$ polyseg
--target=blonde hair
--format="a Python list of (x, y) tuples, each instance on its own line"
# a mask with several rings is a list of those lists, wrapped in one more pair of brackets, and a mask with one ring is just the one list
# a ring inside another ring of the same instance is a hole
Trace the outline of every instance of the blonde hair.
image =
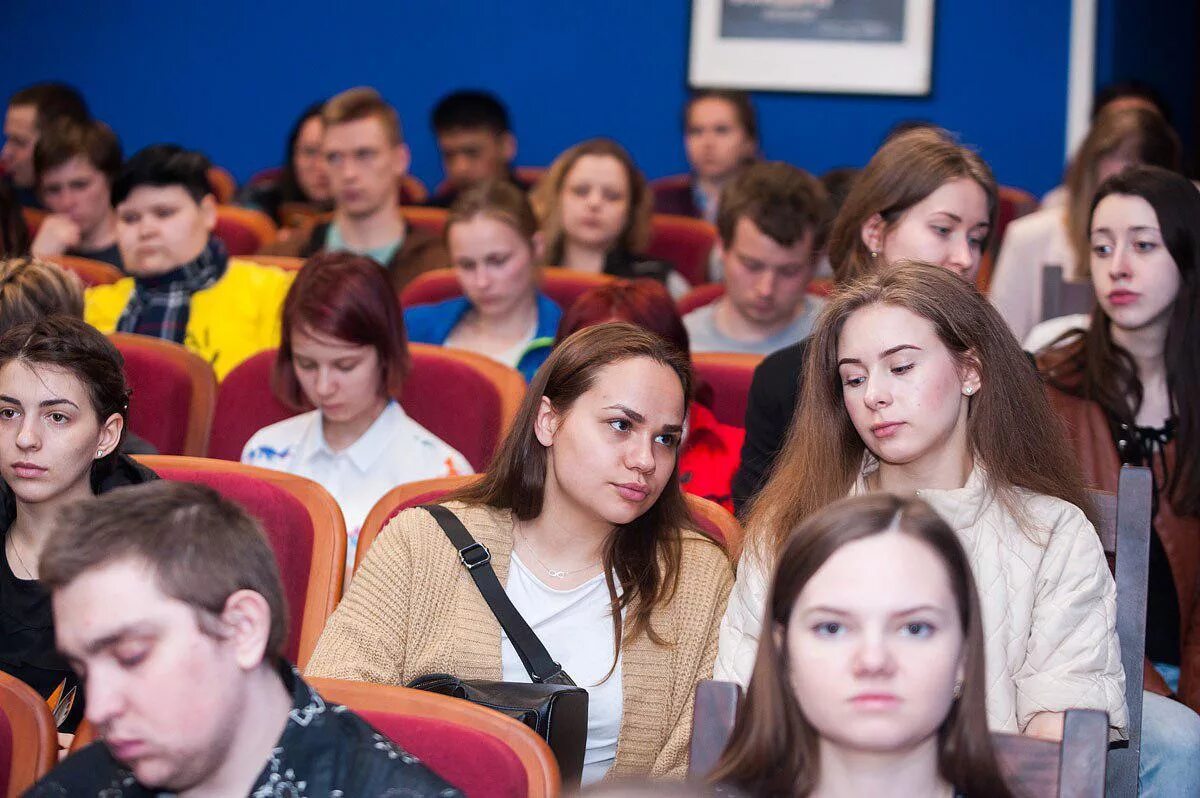
[(0, 259), (0, 333), (19, 324), (36, 321), (51, 315), (64, 315), (82, 319), (84, 311), (83, 288), (77, 276), (50, 262), (31, 257)]
[(532, 190), (530, 196), (545, 239), (544, 264), (554, 265), (561, 261), (564, 253), (565, 237), (561, 213), (561, 193), (567, 176), (578, 160), (585, 156), (606, 156), (616, 158), (624, 169), (629, 187), (629, 209), (626, 221), (615, 247), (634, 253), (640, 252), (649, 240), (653, 201), (646, 180), (627, 151), (612, 139), (596, 138), (573, 146), (558, 156)]
[(369, 87), (355, 87), (342, 92), (329, 99), (322, 108), (321, 118), (325, 127), (375, 117), (382, 123), (389, 140), (394, 145), (402, 144), (404, 140), (400, 119), (395, 109), (384, 100), (377, 90)]

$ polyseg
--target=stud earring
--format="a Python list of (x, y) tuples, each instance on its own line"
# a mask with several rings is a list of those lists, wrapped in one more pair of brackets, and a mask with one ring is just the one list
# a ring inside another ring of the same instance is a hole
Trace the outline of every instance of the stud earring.
[(968, 396), (971, 396), (974, 392), (974, 387), (970, 386), (966, 386), (963, 390), (963, 393)]
[(870, 257), (873, 259), (877, 259), (879, 255), (879, 252), (875, 250), (871, 250), (873, 251), (870, 251)]
[(956, 681), (953, 691), (953, 698), (956, 700), (962, 697), (963, 683), (960, 681)]
[(105, 453), (103, 449), (97, 449), (96, 455), (96, 459), (99, 459), (103, 457)]

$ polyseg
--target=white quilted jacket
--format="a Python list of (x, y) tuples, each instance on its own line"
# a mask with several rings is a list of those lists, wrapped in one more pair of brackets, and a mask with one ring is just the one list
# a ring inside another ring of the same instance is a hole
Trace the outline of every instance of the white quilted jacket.
[[(956, 530), (971, 562), (981, 599), (983, 631), (986, 639), (987, 707), (989, 726), (996, 731), (1021, 732), (1036, 712), (1083, 708), (1106, 710), (1115, 737), (1124, 738), (1127, 723), (1123, 672), (1115, 626), (1116, 591), (1096, 532), (1081, 510), (1062, 500), (1026, 492), (1019, 494), (1029, 520), (1039, 527), (1031, 532), (1023, 530), (989, 489), (983, 468), (976, 467), (961, 490), (922, 490), (917, 493)], [(762, 621), (770, 567), (749, 546), (743, 555), (721, 627), (714, 678), (747, 684), (752, 672)], [(851, 494), (867, 492), (861, 477)]]

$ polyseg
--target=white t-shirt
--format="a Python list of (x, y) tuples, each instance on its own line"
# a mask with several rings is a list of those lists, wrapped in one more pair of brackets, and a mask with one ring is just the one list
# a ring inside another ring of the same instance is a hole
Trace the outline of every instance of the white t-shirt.
[(253, 435), (244, 448), (241, 462), (299, 475), (316, 481), (331, 493), (340, 506), (348, 530), (347, 576), (353, 563), (360, 529), (372, 507), (388, 491), (399, 484), (453, 475), (474, 473), (468, 461), (458, 452), (408, 416), (395, 400), (389, 402), (379, 416), (361, 437), (350, 446), (338, 452), (331, 451), (325, 439), (320, 411), (311, 411), (263, 428)]
[[(600, 684), (612, 666), (615, 654), (609, 592), (602, 573), (571, 590), (557, 590), (543, 583), (514, 551), (512, 555), (505, 592), (551, 655), (578, 686), (585, 688), (589, 695), (588, 729), (582, 783), (586, 785), (601, 780), (614, 763), (623, 711), (621, 664)], [(531, 682), (530, 677), (507, 636), (501, 630), (502, 680), (516, 682)]]

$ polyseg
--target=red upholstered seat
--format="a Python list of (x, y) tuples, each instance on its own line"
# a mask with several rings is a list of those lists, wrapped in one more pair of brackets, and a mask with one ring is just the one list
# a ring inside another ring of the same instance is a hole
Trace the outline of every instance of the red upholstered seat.
[(703, 221), (686, 217), (667, 214), (654, 214), (652, 218), (652, 229), (650, 241), (646, 248), (646, 255), (671, 262), (679, 273), (693, 285), (699, 285), (709, 282), (708, 267), (711, 250), (717, 239), (717, 232), (714, 226)]
[(990, 237), (992, 244), (984, 255), (982, 264), (975, 281), (981, 292), (986, 293), (989, 287), (995, 257), (1007, 227), (1013, 221), (1038, 209), (1039, 203), (1036, 197), (1023, 189), (1003, 185), (998, 187), (998, 202), (996, 226)]
[(706, 352), (692, 354), (693, 366), (699, 380), (712, 389), (713, 399), (711, 410), (720, 422), (744, 428), (748, 395), (754, 370), (762, 360), (762, 356), (738, 353)]
[[(477, 471), (485, 469), (509, 425), (524, 394), (525, 383), (518, 372), (478, 355), (429, 345), (409, 344), (412, 366), (399, 399), (406, 412), (414, 419), (461, 453)], [(270, 375), (276, 354), (274, 349), (256, 355), (236, 367), (220, 385), (210, 447), (211, 456), (218, 458), (239, 461), (244, 444), (258, 429), (296, 414), (275, 398), (270, 389)]]
[(284, 653), (303, 670), (319, 635), (341, 592), (345, 558), (346, 534), (344, 522), (335, 500), (318, 484), (298, 476), (242, 464), (202, 458), (158, 456), (139, 456), (140, 461), (164, 479), (204, 484), (246, 508), (262, 525), (278, 561), (289, 611), (289, 633)]
[(108, 263), (78, 256), (60, 255), (42, 258), (58, 265), (62, 268), (75, 274), (81, 281), (85, 288), (98, 285), (115, 283), (124, 276), (120, 271)]
[(129, 426), (132, 431), (152, 444), (163, 454), (201, 456), (205, 454), (213, 417), (217, 387), (214, 372), (206, 361), (179, 344), (135, 334), (113, 333), (108, 336), (124, 358), (126, 378), (132, 390), (129, 413)]
[(38, 693), (22, 682), (6, 673), (0, 672), (0, 795), (16, 798), (50, 770), (57, 761), (57, 740), (55, 724), (49, 708)]
[(402, 206), (401, 213), (406, 223), (416, 229), (438, 238), (442, 237), (449, 212), (444, 208), (412, 206)]
[[(540, 272), (540, 289), (551, 299), (565, 310), (582, 294), (595, 287), (613, 282), (614, 278), (608, 275), (589, 273), (555, 267), (543, 267)], [(402, 291), (400, 298), (402, 306), (406, 308), (421, 304), (434, 303), (461, 296), (462, 290), (452, 268), (429, 270), (415, 277)]]
[(254, 254), (275, 240), (277, 233), (277, 229), (272, 219), (260, 211), (229, 205), (218, 205), (216, 226), (213, 234), (223, 241), (229, 254), (234, 256)]
[(690, 312), (713, 302), (725, 294), (725, 285), (721, 283), (709, 283), (695, 287), (677, 300), (677, 305), (680, 315), (685, 315)]

